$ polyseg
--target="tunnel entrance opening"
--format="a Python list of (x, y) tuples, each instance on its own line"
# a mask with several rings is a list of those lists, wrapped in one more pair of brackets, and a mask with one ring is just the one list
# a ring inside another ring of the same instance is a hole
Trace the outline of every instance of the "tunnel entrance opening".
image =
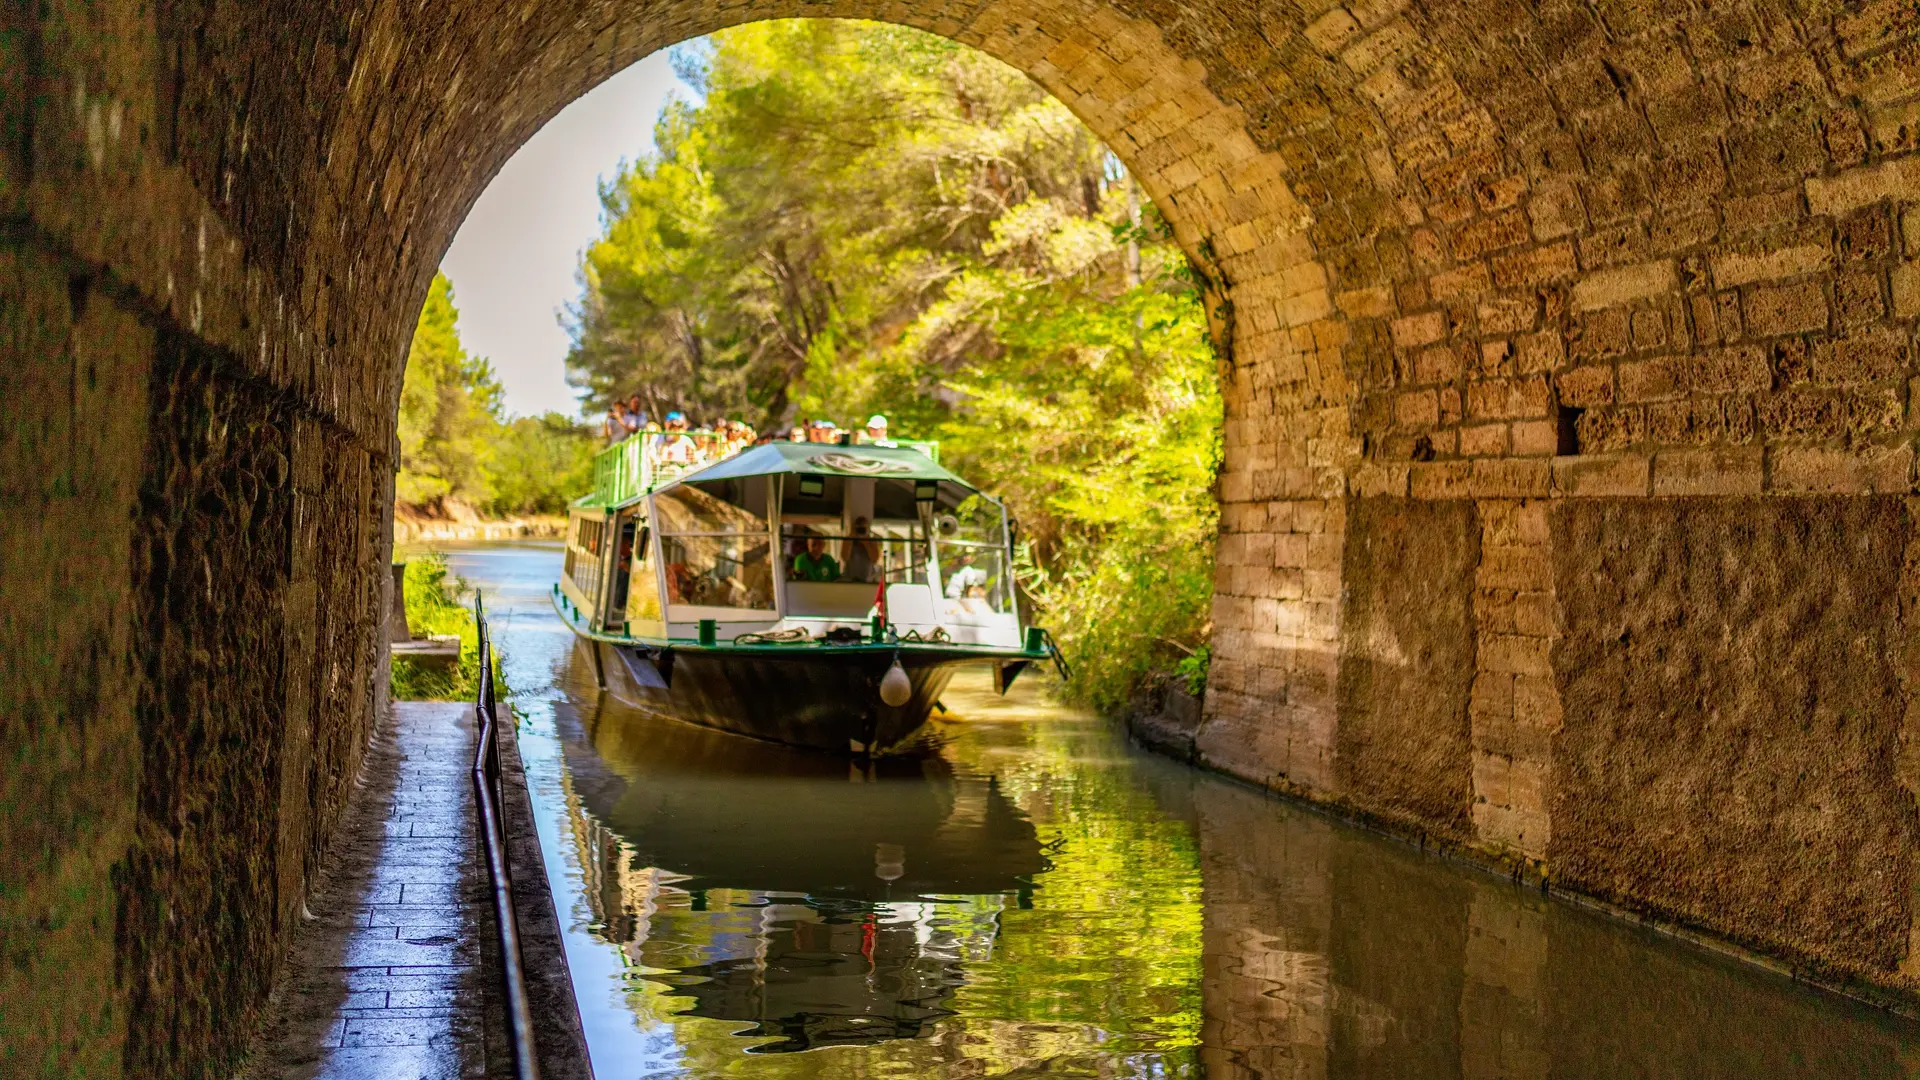
[[(522, 421), (501, 422), (495, 373), (460, 347), (451, 283), (436, 277), (414, 337), (401, 397), (398, 494), (408, 523), (448, 501), (514, 514), (535, 491), (551, 515), (588, 490), (587, 450), (629, 430), (702, 463), (752, 440), (730, 429), (743, 421), (782, 441), (799, 424), (808, 438), (931, 442), (929, 453), (1009, 502), (1030, 560), (1024, 597), (1049, 608), (1049, 625), (1079, 657), (1077, 691), (1110, 711), (1124, 707), (1144, 676), (1203, 650), (1212, 593), (1221, 385), (1198, 274), (1124, 164), (1058, 101), (1019, 72), (953, 40), (896, 25), (810, 18), (734, 26), (675, 54), (681, 98), (662, 106), (651, 147), (601, 178), (602, 218), (581, 252), (570, 294), (532, 300), (541, 318), (565, 302), (572, 345), (564, 364), (596, 439), (568, 441), (564, 468), (521, 450)], [(489, 275), (513, 275), (517, 259), (484, 268), (471, 256), (529, 207), (494, 204), (490, 193), (460, 233), (458, 272), (499, 295)], [(517, 156), (502, 180), (524, 193), (534, 166)], [(656, 434), (676, 414), (693, 430), (682, 436)], [(844, 537), (827, 541), (844, 566)], [(625, 458), (595, 461), (595, 476)]]

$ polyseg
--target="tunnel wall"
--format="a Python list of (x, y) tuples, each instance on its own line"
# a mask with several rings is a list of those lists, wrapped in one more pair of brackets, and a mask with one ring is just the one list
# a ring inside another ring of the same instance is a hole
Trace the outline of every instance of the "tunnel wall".
[[(1907, 0), (1778, 0), (1693, 7), (1615, 2), (1026, 0), (590, 0), (458, 7), (282, 0), (0, 2), (0, 474), (5, 776), (3, 1072), (168, 1076), (222, 1072), (238, 1055), (378, 712), (395, 405), (409, 328), (452, 232), (507, 156), (567, 102), (661, 45), (757, 17), (881, 17), (949, 36), (1012, 63), (1058, 96), (1124, 159), (1171, 223), (1205, 290), (1227, 403), (1212, 671), (1197, 748), (1207, 765), (1783, 958), (1811, 972), (1911, 995), (1914, 855), (1910, 656), (1858, 644), (1907, 640), (1919, 575), (1909, 559), (1889, 586), (1886, 548), (1906, 536), (1920, 286), (1920, 31)], [(1794, 792), (1763, 842), (1665, 873), (1641, 866), (1727, 829), (1717, 805), (1618, 790), (1614, 760), (1745, 797), (1774, 781)], [(1715, 521), (1803, 528), (1822, 515), (1867, 529), (1873, 545), (1756, 543), (1770, 561), (1730, 559), (1718, 598), (1666, 563), (1704, 558)], [(1720, 694), (1740, 658), (1812, 638), (1821, 691)], [(1659, 703), (1596, 688), (1593, 671), (1687, 688)], [(1603, 624), (1591, 575), (1642, 574)], [(1833, 839), (1855, 813), (1880, 864), (1866, 869)], [(1769, 734), (1823, 748), (1802, 765), (1755, 751)], [(1845, 583), (1852, 593), (1822, 608), (1788, 579)], [(1657, 650), (1604, 636), (1621, 618), (1640, 620)], [(1616, 529), (1655, 545), (1633, 556), (1604, 548)]]
[(353, 381), (317, 359), (298, 293), (284, 289), (236, 237), (265, 220), (224, 218), (178, 160), (179, 40), (164, 43), (152, 10), (125, 4), (0, 6), (0, 625), (0, 970), (0, 1073), (10, 1077), (228, 1076), (241, 1058), (385, 697), (384, 650), (378, 648), (392, 499), (387, 431), (376, 422), (387, 373)]

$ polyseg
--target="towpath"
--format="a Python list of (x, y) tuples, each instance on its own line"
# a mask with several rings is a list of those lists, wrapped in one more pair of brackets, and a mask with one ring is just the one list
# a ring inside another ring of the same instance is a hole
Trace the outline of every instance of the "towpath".
[(474, 709), (471, 704), (402, 702), (369, 750), (367, 763), (322, 882), (307, 905), (312, 918), (297, 932), (247, 1075), (253, 1080), (432, 1080), (511, 1076), (497, 983), (493, 925), (469, 771), (475, 743)]

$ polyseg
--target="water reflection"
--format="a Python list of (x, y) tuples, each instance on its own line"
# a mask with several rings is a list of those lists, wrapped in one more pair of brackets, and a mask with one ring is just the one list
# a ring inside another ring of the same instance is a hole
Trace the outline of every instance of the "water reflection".
[[(599, 950), (618, 951), (617, 994), (583, 985), (583, 1009), (619, 1012), (620, 1025), (589, 1016), (600, 1077), (1201, 1077), (1217, 1080), (1353, 1078), (1910, 1077), (1920, 1075), (1920, 1036), (1913, 1025), (1566, 905), (1132, 750), (1103, 723), (1048, 704), (1027, 687), (1003, 703), (980, 681), (956, 682), (937, 753), (872, 771), (628, 714), (594, 694), (589, 666), (540, 620), (534, 591), (503, 637), (514, 687), (529, 718), (529, 774), (551, 780), (557, 861), (577, 867), (573, 904)], [(499, 550), (474, 555), (462, 572), (488, 580), (542, 579)], [(541, 731), (558, 736), (544, 760)]]
[(960, 771), (936, 753), (856, 765), (834, 756), (801, 752), (636, 712), (594, 692), (589, 703), (569, 708), (562, 726), (583, 736), (563, 744), (581, 812), (579, 826), (596, 857), (590, 901), (596, 923), (660, 984), (692, 1002), (680, 1014), (751, 1023), (739, 1035), (775, 1037), (747, 1051), (773, 1053), (927, 1036), (934, 1021), (953, 1014), (946, 1001), (963, 982), (962, 963), (990, 957), (999, 906), (981, 899), (1029, 896), (1035, 877), (1049, 869), (1032, 823), (1005, 798), (994, 778)]

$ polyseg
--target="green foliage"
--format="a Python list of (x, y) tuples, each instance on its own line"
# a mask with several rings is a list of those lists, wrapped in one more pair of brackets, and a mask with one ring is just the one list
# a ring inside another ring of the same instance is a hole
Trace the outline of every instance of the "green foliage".
[(487, 438), (499, 422), (501, 390), (486, 360), (468, 356), (460, 342), (451, 284), (444, 275), (436, 274), (423, 307), (410, 348), (399, 411), (400, 471), (396, 496), (407, 503), (428, 503), (457, 493), (471, 503), (485, 502), (491, 492), (484, 466)]
[(538, 417), (517, 417), (501, 427), (491, 441), (488, 468), (492, 493), (488, 508), (499, 514), (563, 514), (567, 503), (592, 486), (593, 452), (597, 447), (591, 434), (560, 414), (550, 412)]
[(504, 418), (501, 388), (487, 360), (467, 355), (457, 331), (458, 313), (449, 279), (436, 274), (416, 327), (403, 383), (399, 413), (400, 467), (396, 481), (396, 498), (405, 503), (430, 507), (451, 499), (493, 514), (558, 513), (590, 483), (594, 434), (553, 412), (540, 417)]
[(451, 574), (444, 555), (428, 552), (408, 559), (405, 574), (405, 606), (410, 632), (417, 638), (449, 635), (458, 636), (461, 645), (459, 663), (450, 669), (431, 668), (407, 659), (396, 658), (391, 663), (390, 696), (394, 700), (472, 701), (478, 692), (479, 669), (477, 624), (471, 604), (473, 589), (464, 580)]
[(597, 406), (637, 391), (653, 410), (741, 416), (767, 428), (811, 416), (858, 427), (871, 412), (887, 413), (900, 436), (939, 439), (945, 461), (1005, 498), (1021, 521), (1027, 593), (1077, 663), (1070, 694), (1104, 709), (1118, 708), (1150, 672), (1169, 669), (1207, 641), (1222, 403), (1204, 312), (1187, 259), (1118, 161), (1062, 106), (1013, 69), (936, 36), (878, 24), (808, 20), (739, 26), (678, 57), (699, 103), (673, 103), (656, 127), (657, 149), (603, 189), (608, 225), (582, 262), (583, 297), (574, 314), (570, 377)]
[(1202, 646), (1193, 653), (1175, 664), (1172, 675), (1180, 680), (1188, 693), (1197, 697), (1203, 693), (1210, 668), (1211, 655), (1210, 644)]

